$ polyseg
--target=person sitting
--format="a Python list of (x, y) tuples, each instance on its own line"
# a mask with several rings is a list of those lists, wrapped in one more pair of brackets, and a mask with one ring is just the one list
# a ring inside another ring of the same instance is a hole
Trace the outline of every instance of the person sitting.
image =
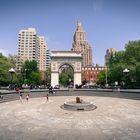
[(3, 99), (3, 97), (4, 96), (0, 95), (0, 99)]
[(50, 86), (49, 89), (49, 93), (53, 93), (52, 94), (56, 91), (54, 91), (52, 86)]

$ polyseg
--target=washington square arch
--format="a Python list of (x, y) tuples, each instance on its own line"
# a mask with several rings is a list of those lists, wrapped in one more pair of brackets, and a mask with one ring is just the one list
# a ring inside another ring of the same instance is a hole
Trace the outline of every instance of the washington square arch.
[(59, 85), (59, 72), (60, 68), (64, 65), (70, 65), (68, 66), (72, 67), (74, 75), (73, 78), (73, 84), (79, 84), (77, 85), (81, 84), (81, 70), (82, 56), (80, 52), (68, 51), (52, 51), (51, 54), (51, 86)]

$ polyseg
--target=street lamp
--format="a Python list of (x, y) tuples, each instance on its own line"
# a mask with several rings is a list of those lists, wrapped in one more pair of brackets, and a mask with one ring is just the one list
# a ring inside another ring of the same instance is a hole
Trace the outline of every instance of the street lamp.
[(129, 71), (126, 67), (123, 71), (123, 73), (127, 74), (128, 72), (129, 74)]
[(127, 82), (127, 78), (126, 78), (129, 72), (129, 71), (126, 67), (123, 71), (123, 72), (125, 76), (125, 85)]
[[(15, 71), (12, 67), (10, 70), (9, 68), (9, 72), (11, 75), (11, 84), (12, 86), (13, 77), (13, 73), (14, 75)], [(11, 86), (11, 88), (12, 88), (12, 87)]]

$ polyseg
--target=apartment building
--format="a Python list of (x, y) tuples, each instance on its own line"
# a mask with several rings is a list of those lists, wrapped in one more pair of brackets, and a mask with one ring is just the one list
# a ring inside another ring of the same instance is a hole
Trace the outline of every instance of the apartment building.
[(48, 53), (48, 47), (44, 37), (43, 36), (39, 36), (38, 37), (37, 32), (35, 28), (30, 28), (26, 29), (23, 29), (19, 31), (19, 41), (18, 45), (19, 43), (18, 50), (18, 61), (17, 70), (19, 70), (20, 72), (22, 64), (27, 60), (33, 60), (37, 61), (39, 70), (42, 71), (46, 71), (46, 70), (49, 65), (48, 63), (50, 63), (49, 58), (50, 57)]

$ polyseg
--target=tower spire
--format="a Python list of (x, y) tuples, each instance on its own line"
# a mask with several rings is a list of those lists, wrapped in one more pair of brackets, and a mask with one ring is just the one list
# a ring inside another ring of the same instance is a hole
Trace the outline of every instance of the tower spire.
[(78, 18), (77, 25), (77, 26), (81, 26), (81, 23), (79, 19)]
[(75, 33), (74, 34), (73, 41), (74, 39), (74, 41), (72, 45), (72, 49), (70, 50), (75, 51), (81, 52), (82, 56), (83, 56), (82, 65), (83, 66), (92, 65), (92, 51), (91, 47), (88, 42), (86, 38), (86, 32), (84, 31), (80, 21), (79, 19), (77, 22), (77, 28)]
[(77, 31), (83, 32), (82, 24), (81, 23), (79, 19), (78, 18), (77, 25)]

